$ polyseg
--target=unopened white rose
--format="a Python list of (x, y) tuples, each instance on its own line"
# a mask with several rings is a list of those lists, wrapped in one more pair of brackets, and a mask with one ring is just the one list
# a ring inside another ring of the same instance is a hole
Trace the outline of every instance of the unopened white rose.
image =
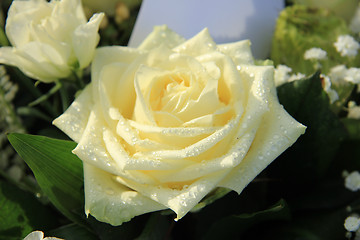
[(157, 210), (171, 208), (177, 215), (178, 220), (187, 213), (205, 196), (216, 187), (223, 187), (235, 190), (239, 193), (272, 161), (295, 141), (305, 131), (305, 127), (293, 119), (283, 108), (278, 101), (274, 84), (274, 68), (270, 66), (254, 66), (249, 41), (242, 41), (228, 44), (216, 45), (206, 29), (187, 41), (164, 26), (155, 28), (138, 49), (123, 47), (105, 47), (97, 50), (92, 67), (92, 82), (73, 103), (66, 112), (53, 122), (79, 144), (73, 151), (83, 162), (85, 185), (85, 210), (99, 220), (115, 225), (119, 225), (137, 215)]
[(104, 13), (96, 14), (87, 22), (80, 0), (63, 0), (59, 1), (53, 0), (50, 3), (45, 0), (30, 0), (26, 1), (18, 0), (14, 0), (9, 9), (5, 30), (8, 38), (13, 47), (0, 47), (0, 63), (16, 66), (28, 76), (44, 82), (51, 82), (61, 78), (66, 78), (73, 72), (88, 66), (92, 60), (95, 48), (99, 40), (98, 31), (99, 25), (103, 17)]

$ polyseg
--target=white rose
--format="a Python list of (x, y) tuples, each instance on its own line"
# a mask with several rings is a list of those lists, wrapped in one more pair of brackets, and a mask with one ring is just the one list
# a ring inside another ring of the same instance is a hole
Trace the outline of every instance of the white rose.
[(65, 0), (48, 2), (45, 0), (32, 0), (26, 1), (18, 0), (14, 0), (9, 9), (5, 29), (8, 38), (13, 47), (0, 47), (0, 63), (16, 66), (28, 76), (44, 82), (51, 82), (61, 78), (66, 78), (78, 69), (82, 69), (88, 66), (92, 60), (95, 48), (99, 40), (98, 31), (99, 25), (104, 15), (103, 13), (95, 14), (87, 23), (80, 0)]
[(278, 102), (274, 85), (274, 68), (270, 66), (254, 66), (249, 41), (242, 41), (228, 44), (216, 45), (206, 29), (187, 41), (164, 26), (155, 28), (138, 49), (123, 47), (105, 47), (97, 50), (92, 67), (92, 82), (73, 103), (66, 112), (54, 121), (56, 125), (78, 143), (73, 152), (83, 161), (85, 185), (85, 210), (99, 220), (118, 225), (137, 215), (157, 210), (171, 208), (177, 215), (178, 220), (188, 212), (205, 196), (216, 187), (223, 187), (235, 190), (239, 193), (272, 161), (295, 141), (305, 131), (305, 127), (293, 119)]

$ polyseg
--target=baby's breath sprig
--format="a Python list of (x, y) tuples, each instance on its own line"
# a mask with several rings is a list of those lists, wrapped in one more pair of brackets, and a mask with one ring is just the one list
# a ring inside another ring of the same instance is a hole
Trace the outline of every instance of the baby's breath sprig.
[(27, 189), (33, 192), (37, 192), (38, 187), (32, 174), (27, 174), (30, 172), (26, 164), (13, 149), (7, 140), (7, 133), (14, 132), (21, 133), (25, 133), (26, 131), (21, 122), (12, 103), (19, 86), (10, 81), (10, 77), (7, 74), (4, 66), (0, 65), (0, 175), (12, 181), (22, 188)]

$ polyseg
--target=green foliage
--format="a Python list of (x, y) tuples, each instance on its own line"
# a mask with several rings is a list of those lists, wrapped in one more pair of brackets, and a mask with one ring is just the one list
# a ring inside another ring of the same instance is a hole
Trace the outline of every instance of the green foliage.
[(81, 239), (92, 240), (97, 240), (96, 236), (92, 233), (90, 232), (86, 229), (76, 224), (69, 224), (52, 230), (45, 233), (45, 236), (54, 236), (60, 238), (62, 238), (68, 240), (77, 240)]
[(11, 184), (1, 181), (0, 182), (0, 239), (13, 240), (24, 238), (30, 232), (39, 228), (45, 229), (53, 228), (58, 222), (53, 213), (50, 209), (40, 203), (35, 196), (24, 191)]
[(252, 226), (268, 221), (283, 220), (288, 220), (290, 217), (290, 213), (288, 208), (284, 200), (280, 200), (279, 202), (269, 208), (265, 210), (252, 213), (246, 213), (238, 215), (233, 215), (225, 217), (214, 223), (213, 225), (206, 234), (203, 239), (239, 239), (243, 233)]
[(327, 74), (331, 67), (340, 64), (344, 64), (350, 67), (359, 66), (360, 60), (360, 55), (353, 59), (341, 57), (333, 45), (336, 41), (338, 36), (351, 33), (344, 20), (330, 13), (328, 10), (311, 8), (300, 5), (295, 5), (286, 8), (281, 12), (277, 21), (276, 27), (272, 42), (271, 57), (275, 64), (284, 64), (292, 68), (294, 72), (300, 72), (306, 74), (312, 74), (316, 69), (313, 62), (308, 60), (303, 59), (305, 51), (311, 48), (316, 47), (326, 50), (328, 59), (321, 62), (321, 68), (323, 73)]
[(79, 223), (83, 222), (83, 218), (84, 214), (82, 209), (84, 205), (83, 178), (82, 162), (71, 151), (75, 148), (76, 143), (68, 141), (52, 139), (47, 137), (13, 133), (8, 135), (8, 139), (14, 148), (30, 167), (34, 174), (38, 183), (43, 191), (52, 203), (67, 217), (73, 221)]
[[(331, 111), (327, 94), (323, 91), (321, 79), (318, 72), (312, 76), (306, 79), (296, 81), (282, 85), (277, 88), (279, 100), (284, 106), (288, 113), (307, 127), (306, 134), (299, 139), (294, 148), (289, 154), (297, 154), (295, 155), (287, 156), (291, 162), (284, 164), (283, 169), (292, 169), (291, 165), (297, 165), (301, 167), (302, 171), (307, 173), (306, 176), (302, 176), (303, 180), (316, 176), (323, 177), (332, 163), (339, 147), (341, 143), (347, 136), (346, 130), (337, 116)], [(292, 174), (290, 170), (288, 174)]]

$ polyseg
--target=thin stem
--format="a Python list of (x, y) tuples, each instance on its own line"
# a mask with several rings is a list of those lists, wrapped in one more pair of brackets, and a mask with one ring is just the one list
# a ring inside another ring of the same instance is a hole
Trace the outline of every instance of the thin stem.
[(73, 75), (75, 78), (77, 86), (78, 84), (79, 89), (84, 89), (85, 85), (85, 84), (81, 76), (79, 76), (74, 70)]
[(32, 102), (28, 104), (31, 107), (41, 103), (48, 99), (48, 98), (54, 94), (61, 89), (62, 85), (58, 80), (55, 84), (55, 86), (49, 90), (50, 91), (45, 94), (43, 94), (43, 95)]
[[(33, 97), (38, 98), (42, 96), (43, 95), (40, 90), (35, 87), (33, 81), (29, 78), (22, 74), (20, 70), (14, 67), (11, 67), (13, 68), (9, 68), (12, 70), (16, 77), (16, 79), (19, 83), (20, 84), (24, 86)], [(57, 113), (48, 101), (45, 101), (41, 103), (41, 106), (44, 107), (47, 112), (53, 117), (57, 117), (58, 114)]]
[(65, 87), (64, 85), (61, 89), (60, 87), (60, 94), (62, 106), (63, 113), (68, 107), (69, 105), (69, 99), (67, 89), (66, 91)]

